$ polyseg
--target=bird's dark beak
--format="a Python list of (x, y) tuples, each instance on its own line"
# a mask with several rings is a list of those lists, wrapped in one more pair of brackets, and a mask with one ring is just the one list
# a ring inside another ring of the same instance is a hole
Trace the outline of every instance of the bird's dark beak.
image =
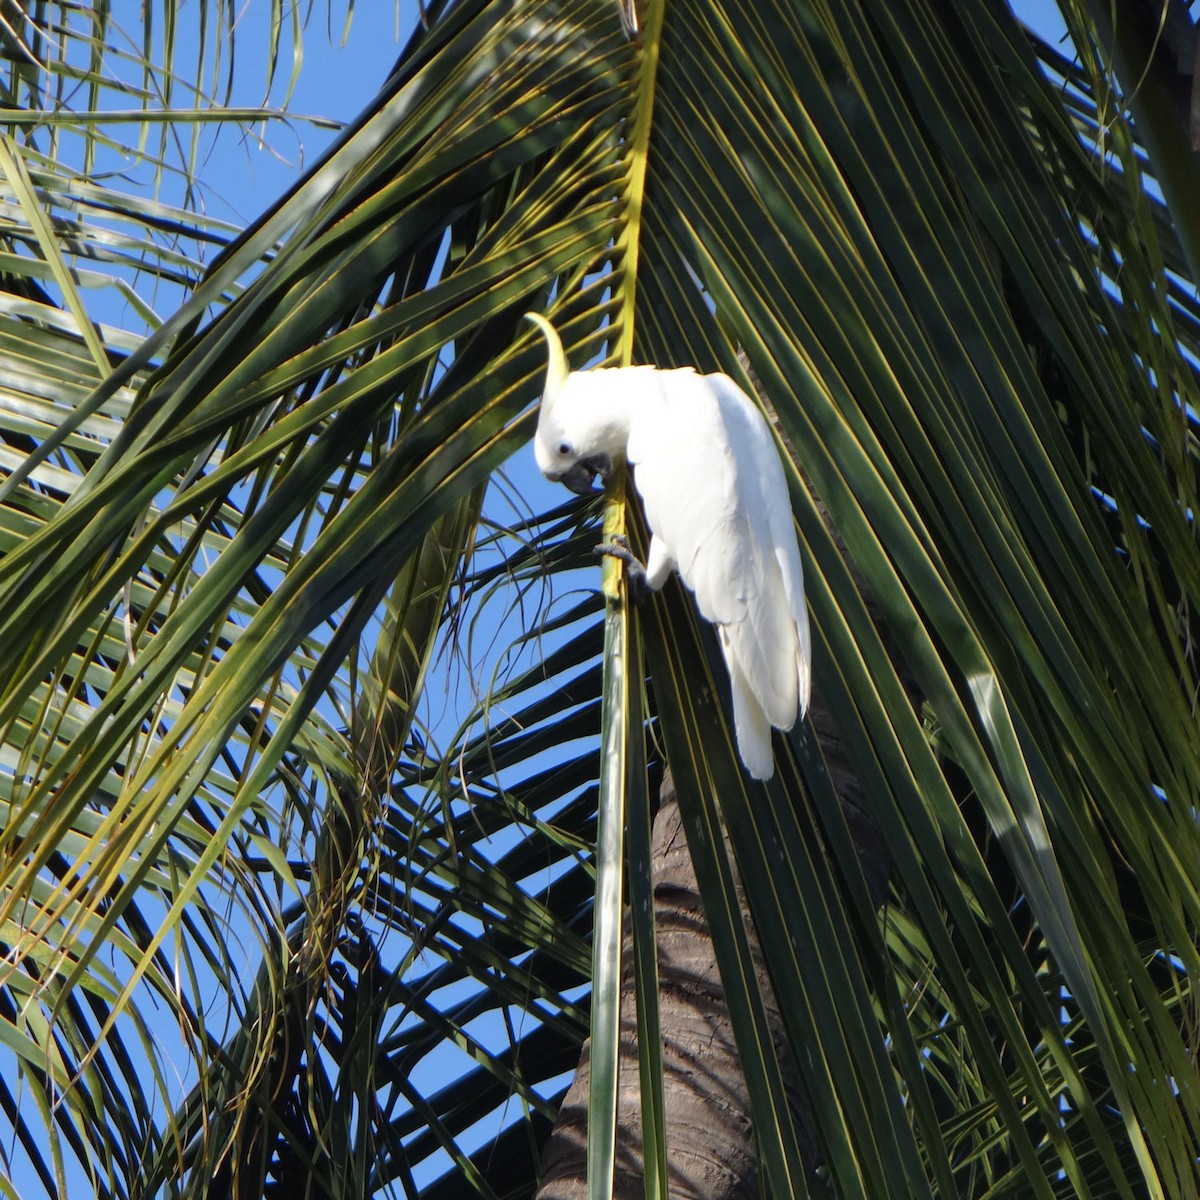
[(599, 454), (580, 460), (557, 478), (573, 492), (579, 495), (591, 495), (600, 490), (593, 486), (594, 479), (598, 474), (605, 486), (613, 476), (613, 466), (611, 458), (606, 454)]

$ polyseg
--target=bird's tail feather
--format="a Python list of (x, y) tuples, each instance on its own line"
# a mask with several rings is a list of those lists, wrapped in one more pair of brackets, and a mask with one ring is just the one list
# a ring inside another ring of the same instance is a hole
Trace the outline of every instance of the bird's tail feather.
[(807, 615), (802, 622), (797, 624), (798, 645), (797, 664), (799, 716), (803, 717), (809, 707), (811, 696), (811, 646)]
[(739, 755), (749, 774), (755, 779), (764, 780), (770, 778), (775, 771), (771, 741), (771, 722), (751, 690), (736, 658), (730, 651), (727, 639), (723, 636), (722, 641), (731, 681), (735, 731)]

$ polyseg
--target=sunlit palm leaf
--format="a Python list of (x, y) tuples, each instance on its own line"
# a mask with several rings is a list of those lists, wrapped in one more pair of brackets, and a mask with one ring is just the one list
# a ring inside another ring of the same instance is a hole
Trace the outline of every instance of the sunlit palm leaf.
[[(503, 429), (524, 403), (493, 376), (484, 389), (476, 377), (509, 339), (460, 346), (449, 374), (435, 366), (443, 348), (496, 308), (522, 308), (556, 271), (596, 255), (605, 232), (603, 196), (577, 216), (581, 185), (564, 178), (553, 125), (496, 141), (492, 116), (505, 93), (515, 113), (549, 104), (520, 69), (497, 91), (493, 58), (526, 29), (477, 20), (461, 41), (467, 50), (453, 88), (427, 73), (401, 77), (359, 136), (336, 151), (323, 179), (357, 179), (357, 187), (327, 204), (328, 183), (310, 189), (228, 253), (189, 308), (198, 318), (242, 273), (255, 271), (273, 229), (297, 232), (242, 299), (238, 317), (171, 351), (189, 313), (167, 325), (137, 358), (166, 357), (131, 421), (107, 430), (81, 415), (61, 443), (83, 442), (88, 484), (41, 479), (52, 467), (27, 457), (7, 490), (17, 513), (50, 482), (72, 497), (60, 512), (46, 511), (41, 535), (24, 525), (6, 562), (13, 598), (34, 582), (25, 617), (51, 604), (65, 636), (47, 641), (10, 632), (9, 741), (18, 754), (6, 839), (17, 853), (8, 904), (39, 895), (39, 910), (21, 909), (30, 936), (12, 947), (12, 966), (43, 959), (71, 985), (87, 983), (102, 933), (117, 936), (139, 892), (157, 890), (167, 911), (133, 944), (98, 1033), (104, 1038), (161, 950), (207, 959), (224, 976), (220, 929), (210, 951), (195, 921), (178, 947), (173, 933), (197, 904), (203, 915), (227, 871), (249, 937), (268, 957), (255, 990), (231, 993), (234, 1018), (250, 1035), (202, 1073), (197, 1120), (260, 1079), (273, 1087), (272, 1030), (314, 1036), (306, 1005), (296, 1026), (288, 999), (322, 936), (290, 933), (268, 889), (314, 893), (311, 918), (323, 917), (336, 944), (357, 864), (337, 826), (337, 809), (377, 793), (404, 741), (410, 707), (420, 674), (355, 708), (347, 747), (314, 711), (396, 572), (424, 537), (418, 514), (443, 511), (485, 479), (513, 442)], [(474, 172), (460, 157), (499, 145), (510, 158), (511, 200), (561, 214), (535, 227), (511, 221), (501, 206), (445, 252), (443, 239), (478, 222), (479, 198), (493, 195), (494, 171)], [(229, 1136), (204, 1138), (192, 1162), (198, 1187), (223, 1163), (236, 1180), (265, 1169), (274, 1146), (270, 1135), (248, 1148), (242, 1107)], [(560, 84), (584, 106), (604, 108), (599, 65)], [(444, 586), (420, 619), (405, 605), (394, 644), (435, 625), (445, 598)], [(476, 141), (468, 124), (445, 128), (438, 110), (476, 90)], [(40, 886), (61, 846), (71, 854), (75, 871), (58, 890)], [(78, 412), (109, 412), (112, 384), (74, 398)], [(300, 760), (286, 757), (298, 738), (302, 756), (320, 765), (328, 789), (319, 800)], [(470, 413), (480, 435), (448, 441), (445, 435)], [(461, 198), (450, 205), (427, 185), (441, 173)], [(413, 867), (414, 846), (388, 868), (397, 880)], [(218, 756), (240, 729), (245, 734), (221, 767)], [(167, 1142), (157, 1162), (176, 1162), (180, 1151)], [(261, 606), (262, 619), (247, 637), (247, 616)], [(472, 892), (466, 885), (448, 894), (461, 905)], [(230, 1135), (246, 1158), (229, 1162)], [(585, 147), (612, 138), (583, 131)], [(479, 900), (495, 903), (483, 873)], [(183, 1114), (179, 1146), (193, 1139)], [(21, 603), (5, 606), (18, 625)]]

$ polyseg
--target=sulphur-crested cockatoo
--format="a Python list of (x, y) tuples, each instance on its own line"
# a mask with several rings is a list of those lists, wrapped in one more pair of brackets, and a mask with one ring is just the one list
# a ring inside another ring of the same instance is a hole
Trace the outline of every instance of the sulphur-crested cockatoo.
[(784, 473), (768, 426), (758, 407), (724, 374), (700, 375), (690, 368), (666, 370), (645, 366), (569, 372), (559, 337), (545, 317), (526, 314), (541, 329), (549, 344), (549, 363), (535, 440), (535, 457), (543, 474), (581, 494), (591, 493), (596, 474), (607, 482), (620, 455), (629, 461), (652, 535), (645, 569), (621, 547), (603, 547), (627, 560), (630, 585), (660, 589), (674, 568), (695, 596), (702, 615), (716, 626), (731, 680), (734, 719), (739, 755), (752, 777), (765, 780), (774, 772), (770, 727), (788, 730), (807, 707), (810, 689), (810, 637), (800, 555)]

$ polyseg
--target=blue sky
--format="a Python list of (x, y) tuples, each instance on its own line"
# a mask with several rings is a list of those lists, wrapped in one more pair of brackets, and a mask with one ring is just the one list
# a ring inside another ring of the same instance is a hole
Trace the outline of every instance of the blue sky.
[[(279, 61), (272, 80), (267, 80), (273, 0), (239, 0), (227, 6), (234, 9), (231, 104), (288, 108), (289, 118), (240, 135), (227, 127), (213, 139), (202, 174), (210, 190), (214, 216), (230, 217), (240, 224), (253, 218), (292, 184), (332, 139), (335, 131), (306, 119), (349, 123), (378, 91), (414, 26), (419, 14), (414, 0), (373, 0), (368, 6), (340, 0), (298, 6), (312, 13), (297, 39), (289, 17), (281, 28)], [(199, 60), (207, 64), (207, 78), (226, 80), (230, 61), (227, 49), (218, 58), (213, 31), (201, 42), (196, 5), (181, 6), (175, 52), (186, 75)], [(113, 20), (134, 30), (143, 0), (115, 0)], [(162, 28), (157, 28), (156, 43), (162, 47)]]

